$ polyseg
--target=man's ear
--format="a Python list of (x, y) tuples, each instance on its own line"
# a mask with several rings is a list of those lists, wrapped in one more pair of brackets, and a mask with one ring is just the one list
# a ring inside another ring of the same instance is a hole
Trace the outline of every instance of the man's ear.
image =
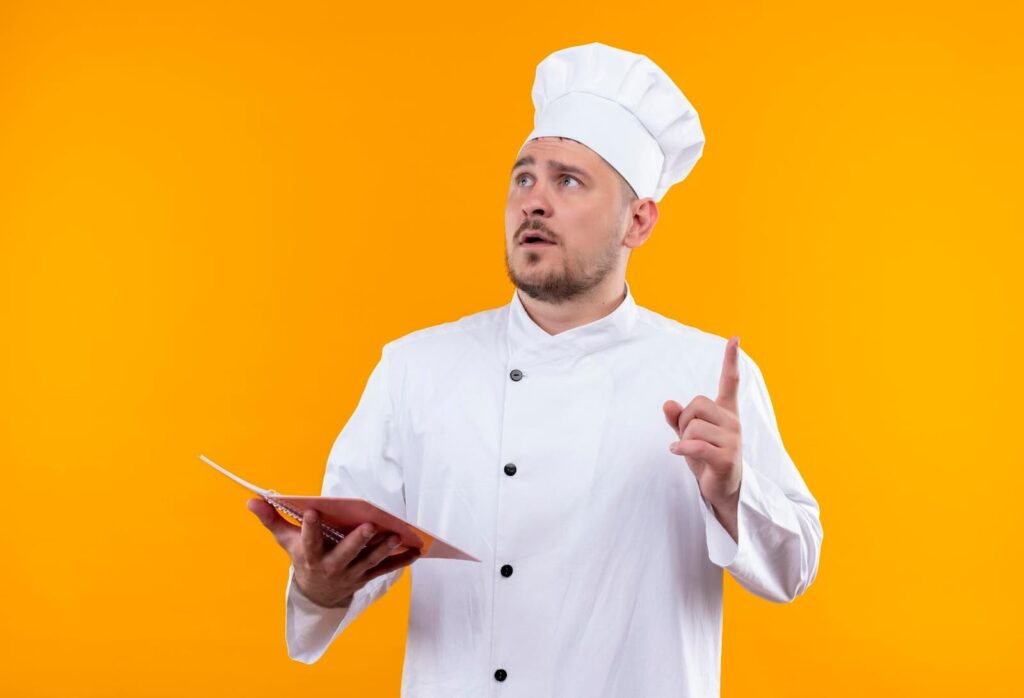
[(648, 239), (659, 216), (657, 205), (653, 198), (647, 197), (629, 205), (632, 212), (631, 220), (624, 239), (623, 244), (631, 249), (638, 247)]

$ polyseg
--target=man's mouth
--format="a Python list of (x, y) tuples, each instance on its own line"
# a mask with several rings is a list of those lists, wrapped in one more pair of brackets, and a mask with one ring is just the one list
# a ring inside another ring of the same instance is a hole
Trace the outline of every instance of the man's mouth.
[(555, 243), (542, 233), (536, 231), (532, 231), (522, 235), (520, 245), (523, 246), (539, 246), (554, 245)]

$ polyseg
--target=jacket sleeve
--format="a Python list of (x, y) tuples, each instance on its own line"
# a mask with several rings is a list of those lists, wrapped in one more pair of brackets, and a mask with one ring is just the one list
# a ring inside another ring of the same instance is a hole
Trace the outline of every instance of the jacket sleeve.
[(739, 401), (742, 448), (742, 472), (738, 508), (738, 540), (734, 541), (719, 521), (703, 495), (699, 499), (705, 522), (709, 557), (713, 563), (729, 571), (739, 584), (755, 595), (777, 603), (791, 602), (808, 588), (817, 574), (823, 533), (818, 506), (784, 447), (768, 392), (759, 366), (741, 349), (738, 354), (741, 380)]
[[(329, 454), (321, 492), (322, 496), (362, 497), (402, 518), (406, 518), (403, 471), (392, 390), (390, 345), (385, 345), (380, 359), (370, 375), (357, 407), (337, 437)], [(286, 590), (286, 641), (289, 658), (311, 665), (318, 660), (337, 636), (368, 607), (385, 593), (400, 576), (404, 568), (376, 577), (355, 593), (351, 605), (341, 608), (325, 608), (309, 600), (294, 582), (294, 566), (289, 568)]]

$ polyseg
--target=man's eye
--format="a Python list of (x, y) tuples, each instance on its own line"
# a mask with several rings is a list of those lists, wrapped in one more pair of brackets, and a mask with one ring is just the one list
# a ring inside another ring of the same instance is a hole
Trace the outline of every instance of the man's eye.
[(529, 177), (528, 175), (522, 174), (523, 175), (519, 175), (516, 179), (517, 184), (521, 183), (523, 179), (525, 179)]
[(569, 175), (564, 175), (561, 180), (569, 179), (575, 181), (579, 184), (579, 180), (576, 179), (576, 178)]

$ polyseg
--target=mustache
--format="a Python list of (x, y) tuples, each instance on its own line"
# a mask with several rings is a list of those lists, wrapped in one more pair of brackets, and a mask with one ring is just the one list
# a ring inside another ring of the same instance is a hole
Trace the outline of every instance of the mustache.
[(546, 234), (552, 241), (557, 243), (559, 240), (559, 236), (545, 226), (542, 221), (535, 219), (530, 219), (521, 224), (516, 235), (516, 240), (521, 240), (525, 232), (529, 230), (538, 230)]

